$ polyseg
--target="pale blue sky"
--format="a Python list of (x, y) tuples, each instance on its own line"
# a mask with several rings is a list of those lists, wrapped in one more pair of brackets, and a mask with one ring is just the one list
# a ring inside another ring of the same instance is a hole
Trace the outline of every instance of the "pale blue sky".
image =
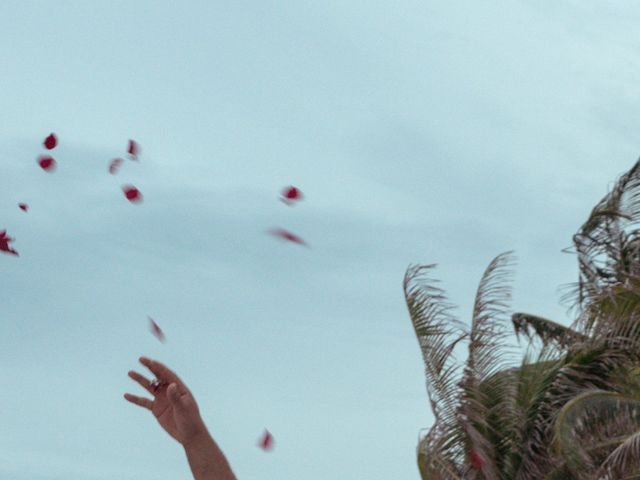
[[(561, 252), (612, 181), (634, 163), (640, 151), (637, 132), (640, 115), (640, 39), (637, 35), (640, 7), (636, 2), (552, 1), (253, 2), (79, 1), (1, 1), (0, 10), (0, 229), (7, 228), (21, 257), (0, 255), (0, 479), (30, 480), (187, 479), (191, 475), (181, 447), (161, 430), (149, 413), (124, 401), (123, 392), (144, 393), (127, 375), (142, 354), (159, 359), (178, 372), (194, 392), (208, 426), (241, 479), (366, 480), (418, 479), (415, 452), (419, 431), (433, 421), (425, 391), (422, 359), (404, 303), (401, 280), (409, 263), (439, 263), (435, 273), (467, 323), (479, 277), (495, 255), (514, 248), (518, 257), (512, 308), (568, 322), (556, 287), (577, 279), (576, 258)], [(56, 173), (46, 174), (35, 164), (44, 137), (53, 131), (59, 136)], [(115, 178), (106, 172), (109, 159), (124, 155), (129, 137), (143, 146), (139, 164), (127, 161)], [(311, 249), (281, 242), (263, 232), (272, 227), (289, 228), (309, 242)], [(299, 206), (287, 207), (276, 199), (281, 188), (293, 183), (307, 196)], [(131, 182), (141, 189), (145, 202), (133, 206), (124, 199), (119, 185)], [(254, 445), (265, 427), (275, 435), (275, 451), (266, 454)], [(165, 330), (168, 342), (162, 345), (148, 331), (147, 314)], [(27, 214), (15, 206), (23, 200), (32, 206)]]

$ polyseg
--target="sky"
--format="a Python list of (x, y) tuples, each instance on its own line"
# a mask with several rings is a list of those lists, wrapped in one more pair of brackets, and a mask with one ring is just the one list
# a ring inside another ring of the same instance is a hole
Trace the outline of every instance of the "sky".
[[(461, 320), (469, 324), (475, 292), (484, 269), (498, 253), (516, 251), (512, 311), (529, 312), (570, 324), (558, 287), (577, 280), (577, 258), (562, 251), (616, 178), (634, 164), (640, 152), (637, 129), (640, 118), (639, 4), (631, 1), (409, 1), (387, 2), (337, 1), (24, 1), (0, 1), (0, 230), (6, 228), (20, 257), (0, 254), (0, 479), (24, 480), (191, 479), (185, 453), (148, 412), (124, 400), (123, 393), (146, 394), (126, 373), (131, 369), (150, 375), (137, 359), (142, 355), (165, 362), (193, 391), (206, 424), (240, 479), (370, 480), (417, 479), (416, 448), (420, 430), (432, 425), (422, 358), (404, 300), (402, 281), (408, 265), (437, 263), (435, 272)], [(59, 136), (54, 173), (45, 172), (35, 163), (50, 132)], [(291, 230), (307, 242), (309, 248), (274, 238), (265, 231), (279, 227)], [(296, 185), (305, 197), (291, 207), (277, 200), (286, 185)], [(125, 182), (137, 186), (145, 197), (141, 204), (128, 203), (120, 188)], [(275, 450), (266, 453), (255, 445), (265, 428), (275, 436)], [(153, 317), (167, 335), (165, 344), (149, 333), (147, 316)], [(138, 163), (125, 158), (129, 138), (142, 146)], [(110, 159), (127, 159), (115, 176), (106, 172)]]

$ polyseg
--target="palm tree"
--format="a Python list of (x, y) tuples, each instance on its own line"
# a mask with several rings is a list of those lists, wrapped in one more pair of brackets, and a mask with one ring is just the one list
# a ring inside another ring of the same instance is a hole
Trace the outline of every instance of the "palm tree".
[[(606, 480), (640, 478), (640, 229), (634, 229), (640, 218), (640, 159), (596, 206), (573, 240), (579, 263), (579, 281), (571, 285), (563, 300), (569, 300), (577, 318), (570, 327), (531, 314), (515, 313), (510, 318), (517, 338), (527, 340), (525, 355), (518, 355), (516, 347), (508, 342), (510, 288), (508, 284), (514, 259), (511, 251), (496, 257), (485, 270), (477, 290), (470, 329), (456, 318), (444, 293), (428, 275), (435, 265), (408, 266), (403, 285), (407, 305), (424, 360), (428, 394), (435, 420), (428, 433), (420, 439), (417, 450), (418, 466), (423, 480), (475, 479), (544, 480)], [(469, 352), (464, 364), (456, 361), (455, 354), (466, 343)]]

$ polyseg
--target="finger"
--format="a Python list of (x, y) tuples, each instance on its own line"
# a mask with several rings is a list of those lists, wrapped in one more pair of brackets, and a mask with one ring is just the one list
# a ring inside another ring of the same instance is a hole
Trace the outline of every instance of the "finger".
[(151, 381), (142, 375), (137, 372), (133, 371), (129, 371), (128, 376), (134, 380), (144, 388), (151, 394), (155, 394), (155, 390), (152, 385)]
[(146, 357), (140, 357), (139, 361), (153, 372), (158, 379), (168, 383), (175, 383), (182, 389), (186, 392), (189, 392), (189, 390), (186, 386), (176, 374), (162, 363), (155, 360), (152, 360)]
[(149, 410), (152, 410), (153, 402), (147, 398), (136, 396), (128, 393), (124, 393), (124, 398), (130, 402), (142, 407), (143, 407)]

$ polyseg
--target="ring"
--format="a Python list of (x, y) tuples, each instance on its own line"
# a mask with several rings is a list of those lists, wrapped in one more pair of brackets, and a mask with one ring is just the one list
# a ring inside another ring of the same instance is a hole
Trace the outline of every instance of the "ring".
[(150, 387), (154, 390), (152, 391), (156, 392), (164, 382), (159, 381), (158, 379), (154, 379), (154, 380), (150, 382)]

